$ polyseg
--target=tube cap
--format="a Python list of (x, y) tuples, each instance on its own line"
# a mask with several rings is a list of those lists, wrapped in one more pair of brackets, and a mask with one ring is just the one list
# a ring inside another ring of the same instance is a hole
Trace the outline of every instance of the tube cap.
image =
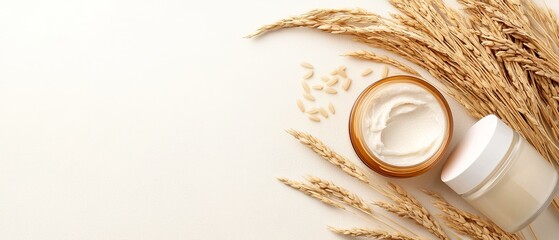
[(468, 130), (465, 136), (458, 144), (450, 155), (442, 170), (441, 179), (445, 183), (458, 194), (463, 194), (473, 189), (484, 181), (499, 164), (508, 151), (512, 143), (514, 135), (514, 131), (498, 118), (494, 115), (488, 115), (477, 122)]

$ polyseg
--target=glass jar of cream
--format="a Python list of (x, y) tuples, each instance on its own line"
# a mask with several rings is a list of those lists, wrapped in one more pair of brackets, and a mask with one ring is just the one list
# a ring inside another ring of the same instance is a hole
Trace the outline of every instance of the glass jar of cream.
[(509, 232), (519, 231), (531, 222), (547, 207), (554, 197), (558, 182), (558, 174), (552, 165), (548, 162), (521, 136), (494, 115), (490, 115), (481, 119), (469, 129), (465, 136), (450, 155), (442, 171), (441, 179), (451, 188), (475, 208), (503, 229)]
[(433, 167), (442, 157), (446, 150), (452, 134), (453, 123), (450, 109), (447, 102), (438, 90), (428, 83), (416, 77), (404, 75), (398, 75), (382, 79), (372, 84), (363, 91), (356, 101), (350, 114), (349, 128), (350, 140), (359, 158), (370, 168), (383, 175), (394, 177), (410, 177), (418, 175)]

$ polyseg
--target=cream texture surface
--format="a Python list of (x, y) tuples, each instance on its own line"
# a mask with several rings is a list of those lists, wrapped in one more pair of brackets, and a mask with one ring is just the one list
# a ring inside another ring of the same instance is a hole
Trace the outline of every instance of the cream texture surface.
[(382, 161), (388, 164), (396, 166), (411, 166), (419, 164), (428, 159), (436, 152), (442, 143), (445, 135), (445, 130), (448, 124), (442, 107), (435, 97), (428, 91), (420, 86), (410, 83), (391, 83), (379, 87), (373, 94), (367, 107), (366, 116), (363, 120), (363, 136), (370, 151)]

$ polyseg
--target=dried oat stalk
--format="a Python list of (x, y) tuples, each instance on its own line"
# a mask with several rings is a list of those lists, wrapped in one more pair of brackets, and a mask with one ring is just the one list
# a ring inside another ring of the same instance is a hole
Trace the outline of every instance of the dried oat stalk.
[(308, 176), (307, 178), (308, 184), (302, 182), (291, 180), (284, 178), (278, 178), (278, 180), (286, 185), (303, 193), (328, 205), (345, 210), (352, 209), (359, 211), (379, 223), (392, 230), (399, 232), (398, 228), (399, 228), (416, 236), (411, 230), (397, 223), (383, 215), (375, 213), (371, 207), (356, 194), (329, 181), (313, 176)]
[(353, 193), (346, 189), (337, 185), (332, 182), (313, 176), (308, 176), (307, 178), (308, 184), (301, 182), (284, 178), (278, 178), (279, 181), (290, 187), (299, 191), (324, 203), (331, 206), (342, 209), (346, 209), (346, 207), (352, 208), (370, 216), (374, 216), (374, 212), (357, 194)]
[(385, 195), (393, 201), (393, 204), (380, 201), (375, 202), (376, 205), (387, 211), (395, 214), (403, 218), (411, 219), (416, 223), (426, 229), (438, 238), (447, 240), (451, 238), (445, 233), (439, 223), (419, 201), (400, 186), (393, 183), (389, 183), (389, 191)]
[(333, 198), (366, 214), (373, 214), (373, 210), (357, 195), (341, 187), (336, 185), (330, 181), (324, 180), (314, 176), (309, 176), (307, 179), (313, 186), (326, 192)]
[(401, 70), (411, 74), (414, 75), (419, 75), (417, 72), (410, 67), (394, 59), (390, 58), (387, 56), (382, 56), (378, 55), (373, 52), (360, 50), (361, 51), (357, 51), (346, 53), (345, 55), (367, 60), (369, 60), (375, 62), (383, 63), (391, 65)]
[(449, 227), (453, 229), (459, 233), (474, 239), (485, 240), (491, 239), (510, 240), (515, 240), (522, 239), (522, 237), (518, 235), (509, 233), (505, 231), (489, 220), (482, 217), (459, 209), (449, 203), (437, 193), (430, 191), (424, 190), (424, 192), (433, 197), (435, 206), (442, 211), (441, 217)]
[(363, 237), (375, 239), (394, 240), (418, 240), (422, 238), (409, 236), (399, 232), (393, 233), (381, 230), (375, 229), (360, 228), (342, 229), (331, 227), (328, 228), (335, 233), (355, 237)]
[(356, 178), (360, 181), (365, 183), (369, 183), (370, 181), (363, 171), (358, 168), (354, 163), (348, 160), (344, 157), (333, 151), (327, 146), (323, 142), (311, 135), (297, 130), (290, 129), (286, 131), (297, 139), (301, 143), (309, 148), (319, 155), (324, 159), (338, 167), (343, 171), (349, 175)]
[(324, 203), (331, 206), (342, 209), (345, 209), (345, 207), (338, 203), (332, 200), (328, 197), (328, 193), (322, 189), (315, 186), (309, 184), (305, 184), (301, 182), (287, 179), (285, 178), (278, 178), (278, 180), (286, 185), (303, 193)]
[[(375, 190), (392, 200), (395, 204), (384, 205), (377, 202), (376, 205), (401, 217), (411, 219), (440, 239), (449, 239), (436, 220), (414, 197), (397, 184), (389, 183), (386, 188), (379, 184), (374, 184), (362, 171), (357, 168), (356, 164), (346, 158), (342, 157), (333, 150), (322, 143), (321, 141), (310, 134), (290, 129), (288, 132), (305, 145), (329, 162), (337, 166), (349, 175), (370, 186)], [(356, 195), (352, 195), (346, 190), (341, 188), (337, 188), (330, 182), (314, 177), (309, 177), (307, 180), (322, 189), (330, 193), (339, 200), (356, 209), (362, 212), (372, 214), (372, 210)], [(386, 206), (393, 206), (393, 208), (386, 208)]]

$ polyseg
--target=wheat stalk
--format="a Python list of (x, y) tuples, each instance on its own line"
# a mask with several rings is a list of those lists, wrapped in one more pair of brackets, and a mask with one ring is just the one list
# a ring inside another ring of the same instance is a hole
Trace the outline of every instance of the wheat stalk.
[[(394, 227), (398, 227), (416, 236), (412, 231), (381, 214), (377, 216), (369, 206), (356, 194), (331, 182), (331, 181), (324, 180), (314, 176), (309, 176), (305, 179), (311, 184), (307, 184), (297, 181), (291, 180), (284, 178), (278, 178), (278, 180), (288, 186), (324, 203), (331, 206), (342, 209), (347, 210), (346, 206), (354, 209), (372, 218), (378, 222), (383, 224), (389, 228), (396, 230), (398, 230)], [(395, 225), (389, 224), (387, 221)], [(384, 220), (378, 217), (381, 216)]]
[[(356, 164), (349, 160), (342, 157), (329, 147), (325, 145), (321, 141), (310, 134), (290, 129), (288, 132), (305, 145), (329, 162), (337, 166), (343, 171), (369, 186), (378, 192), (386, 196), (395, 202), (401, 208), (411, 209), (414, 211), (403, 214), (396, 214), (399, 216), (412, 219), (421, 226), (425, 227), (429, 231), (441, 239), (449, 239), (437, 222), (431, 215), (414, 197), (399, 186), (390, 182), (387, 188), (382, 187), (372, 183), (368, 177), (357, 168)], [(346, 190), (335, 185), (331, 182), (323, 180), (319, 178), (310, 176), (306, 178), (310, 183), (333, 196), (338, 200), (370, 216), (374, 216), (372, 210), (362, 199)], [(387, 220), (408, 231), (408, 229), (382, 215)], [(375, 219), (379, 221), (386, 224), (387, 223), (377, 218)]]
[(522, 239), (521, 236), (509, 233), (503, 230), (495, 224), (487, 219), (481, 217), (477, 215), (466, 212), (457, 208), (449, 203), (437, 193), (428, 190), (424, 190), (425, 193), (433, 197), (435, 206), (442, 211), (441, 217), (449, 227), (464, 235), (477, 239), (483, 240), (490, 239), (515, 240)]
[(397, 240), (417, 240), (421, 238), (409, 236), (399, 232), (393, 233), (387, 232), (382, 230), (362, 228), (340, 229), (339, 228), (329, 227), (330, 230), (335, 233), (344, 235), (348, 236), (359, 237), (365, 237), (374, 239)]
[(340, 187), (329, 181), (324, 180), (314, 176), (310, 176), (306, 178), (311, 184), (322, 190), (326, 192), (338, 200), (366, 214), (371, 215), (373, 214), (373, 210), (357, 195), (351, 192), (344, 188)]
[[(373, 209), (368, 206), (358, 195), (353, 193), (346, 189), (336, 185), (330, 181), (324, 180), (314, 176), (308, 176), (306, 179), (313, 185), (318, 188), (329, 194), (329, 196), (371, 217), (377, 221), (392, 229), (396, 230), (393, 226), (378, 217), (374, 214)], [(404, 229), (407, 231), (411, 232), (410, 230), (399, 224), (383, 216), (386, 219), (395, 224), (395, 225)]]
[(328, 193), (322, 189), (316, 187), (312, 185), (307, 185), (301, 182), (291, 180), (284, 178), (278, 178), (279, 181), (286, 185), (303, 193), (324, 203), (331, 206), (342, 209), (345, 209), (345, 207), (338, 203), (328, 198)]
[(374, 204), (387, 211), (393, 213), (401, 217), (413, 220), (414, 222), (423, 227), (440, 239), (450, 239), (444, 231), (438, 222), (419, 201), (400, 186), (393, 183), (389, 183), (389, 190), (391, 190), (384, 195), (392, 200), (394, 204), (378, 201)]
[(354, 163), (348, 160), (344, 157), (333, 151), (327, 146), (323, 142), (311, 135), (297, 130), (290, 129), (286, 131), (298, 140), (298, 141), (312, 150), (324, 159), (338, 167), (343, 171), (349, 175), (357, 179), (362, 182), (366, 183), (370, 183), (370, 179), (366, 176), (364, 172), (357, 167)]
[(362, 50), (358, 51), (351, 52), (344, 54), (344, 55), (372, 61), (377, 62), (388, 64), (413, 75), (419, 75), (416, 71), (402, 63), (394, 59), (390, 58), (386, 56), (380, 56), (370, 51), (367, 51)]
[(479, 36), (483, 39), (482, 45), (488, 47), (495, 52), (494, 55), (498, 58), (502, 58), (506, 60), (518, 63), (526, 70), (534, 73), (537, 75), (545, 77), (551, 79), (555, 81), (559, 81), (559, 73), (556, 72), (559, 68), (555, 69), (550, 65), (550, 63), (533, 55), (525, 49), (520, 47), (516, 44), (510, 40), (506, 39), (498, 39), (494, 37), (486, 35)]

